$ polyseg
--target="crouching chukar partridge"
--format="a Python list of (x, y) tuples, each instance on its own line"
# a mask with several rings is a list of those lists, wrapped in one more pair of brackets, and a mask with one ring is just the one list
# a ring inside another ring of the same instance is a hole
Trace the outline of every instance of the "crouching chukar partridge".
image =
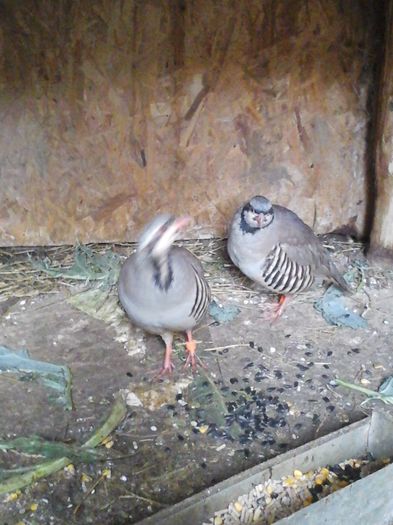
[(166, 346), (164, 361), (159, 375), (171, 372), (174, 367), (171, 360), (173, 333), (183, 331), (187, 334), (186, 349), (188, 353), (186, 364), (196, 368), (196, 344), (192, 337), (192, 330), (204, 317), (210, 301), (210, 288), (204, 277), (202, 265), (194, 255), (184, 248), (172, 246), (179, 233), (191, 220), (187, 217), (176, 218), (173, 216), (165, 214), (158, 216), (146, 226), (140, 237), (137, 249), (125, 262), (121, 270), (119, 282), (119, 294), (120, 302), (130, 318), (136, 325), (153, 334), (160, 335)]
[(288, 295), (293, 295), (310, 288), (316, 276), (325, 277), (346, 292), (351, 291), (347, 283), (337, 269), (328, 252), (321, 243), (310, 227), (305, 224), (294, 212), (280, 205), (274, 205), (266, 198), (262, 196), (254, 196), (251, 200), (238, 209), (234, 216), (230, 225), (227, 248), (231, 260), (246, 276), (270, 290), (280, 294), (280, 300), (271, 318), (276, 319), (281, 315)]

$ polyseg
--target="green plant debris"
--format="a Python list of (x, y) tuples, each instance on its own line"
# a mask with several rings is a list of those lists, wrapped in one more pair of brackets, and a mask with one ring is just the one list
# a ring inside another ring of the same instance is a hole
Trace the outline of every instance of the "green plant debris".
[(212, 424), (222, 429), (226, 429), (229, 435), (234, 439), (238, 438), (241, 432), (240, 426), (235, 423), (231, 425), (230, 429), (227, 428), (226, 422), (226, 418), (229, 414), (227, 403), (234, 399), (231, 391), (222, 392), (211, 377), (202, 369), (200, 373), (189, 386), (187, 396), (187, 400), (191, 408), (191, 413), (197, 420), (202, 419), (205, 424)]
[(95, 287), (73, 295), (67, 299), (67, 302), (79, 310), (91, 316), (92, 317), (110, 324), (113, 322), (119, 322), (125, 318), (124, 312), (119, 305), (117, 297), (100, 288), (95, 288)]
[(26, 454), (43, 456), (47, 459), (56, 459), (66, 456), (73, 460), (77, 459), (80, 461), (86, 462), (93, 461), (104, 456), (101, 451), (93, 450), (93, 447), (84, 447), (83, 451), (79, 445), (72, 445), (59, 442), (53, 442), (45, 440), (38, 436), (32, 436), (30, 437), (20, 437), (7, 441), (0, 440), (0, 450), (6, 451), (13, 450)]
[(56, 391), (58, 396), (56, 399), (59, 403), (63, 404), (66, 410), (70, 410), (73, 408), (71, 392), (72, 384), (72, 378), (70, 369), (66, 366), (62, 365), (56, 365), (51, 363), (35, 360), (30, 357), (28, 351), (23, 349), (15, 351), (4, 346), (0, 346), (0, 372), (9, 372), (21, 374), (21, 380), (36, 380), (43, 384), (44, 386)]
[(314, 308), (321, 313), (323, 317), (328, 323), (332, 325), (349, 327), (354, 329), (367, 327), (367, 321), (359, 315), (347, 309), (342, 292), (333, 286), (330, 286), (319, 300), (314, 304)]
[(379, 389), (379, 393), (389, 397), (392, 396), (393, 398), (393, 376), (389, 376), (384, 380)]
[(111, 250), (106, 251), (104, 254), (95, 253), (89, 246), (77, 245), (74, 254), (74, 263), (69, 267), (56, 266), (52, 264), (49, 258), (41, 259), (30, 259), (33, 268), (37, 269), (55, 278), (90, 282), (91, 281), (100, 281), (102, 286), (109, 287), (117, 283), (120, 269), (120, 256)]
[(0, 494), (11, 492), (20, 489), (33, 483), (38, 480), (51, 474), (65, 467), (71, 462), (69, 458), (66, 457), (42, 463), (38, 465), (32, 470), (25, 473), (10, 477), (0, 484)]
[(120, 396), (119, 396), (112, 408), (111, 414), (109, 416), (105, 421), (92, 435), (82, 446), (84, 448), (94, 448), (100, 444), (102, 440), (106, 438), (118, 425), (122, 421), (125, 416), (127, 412), (127, 408), (124, 399)]
[[(22, 467), (23, 472), (14, 475), (15, 469), (7, 471), (11, 474), (8, 478), (6, 469), (0, 469), (0, 479), (4, 479), (0, 484), (0, 494), (2, 494), (20, 489), (37, 481), (38, 479), (46, 477), (72, 463), (91, 461), (98, 458), (102, 458), (103, 454), (98, 452), (96, 453), (91, 450), (97, 446), (118, 426), (125, 416), (127, 411), (126, 405), (122, 395), (116, 399), (109, 416), (106, 420), (93, 434), (84, 444), (71, 446), (59, 443), (47, 442), (39, 438), (18, 438), (8, 442), (2, 441), (0, 446), (0, 450), (18, 449), (39, 450), (40, 455), (44, 450), (59, 454), (61, 450), (68, 455), (38, 464), (31, 467)], [(55, 445), (60, 445), (57, 449)]]
[(391, 383), (393, 379), (391, 376), (382, 384), (379, 391), (374, 391), (361, 386), (338, 379), (333, 380), (337, 385), (352, 389), (360, 392), (368, 396), (361, 404), (361, 406), (370, 401), (379, 400), (386, 404), (393, 405), (393, 397), (391, 387), (392, 387)]
[(214, 299), (209, 306), (209, 314), (214, 320), (220, 324), (224, 324), (233, 320), (238, 316), (240, 312), (239, 308), (233, 305), (219, 305)]
[(206, 422), (215, 424), (220, 426), (225, 424), (225, 415), (228, 413), (225, 400), (219, 389), (217, 387), (212, 379), (205, 373), (201, 371), (201, 372), (189, 386), (188, 395), (188, 401), (191, 407), (204, 411), (204, 418)]

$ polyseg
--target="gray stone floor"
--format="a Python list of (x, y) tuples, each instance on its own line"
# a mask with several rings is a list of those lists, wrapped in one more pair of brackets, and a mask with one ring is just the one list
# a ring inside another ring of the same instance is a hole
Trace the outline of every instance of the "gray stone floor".
[[(66, 469), (36, 483), (13, 496), (0, 495), (0, 523), (12, 525), (17, 523), (34, 524), (89, 523), (112, 524), (133, 523), (204, 488), (267, 459), (364, 417), (368, 409), (359, 407), (364, 396), (349, 390), (332, 386), (331, 381), (337, 377), (376, 390), (384, 378), (392, 374), (393, 296), (391, 271), (365, 266), (360, 246), (336, 242), (336, 258), (341, 267), (355, 261), (362, 261), (363, 279), (361, 289), (353, 296), (346, 299), (348, 306), (364, 316), (368, 323), (367, 328), (355, 329), (330, 326), (312, 305), (325, 292), (321, 285), (293, 300), (280, 320), (271, 326), (262, 319), (264, 304), (276, 299), (257, 290), (227, 262), (222, 241), (190, 242), (190, 248), (201, 257), (210, 280), (215, 300), (225, 307), (236, 306), (239, 312), (232, 321), (221, 324), (209, 316), (195, 334), (199, 355), (207, 367), (194, 376), (182, 367), (184, 348), (182, 336), (178, 339), (175, 355), (176, 369), (172, 378), (161, 382), (153, 379), (163, 356), (163, 342), (132, 327), (119, 307), (115, 289), (108, 293), (76, 283), (54, 284), (50, 293), (5, 300), (0, 305), (0, 344), (13, 349), (26, 348), (32, 358), (70, 366), (73, 378), (72, 392), (75, 410), (68, 412), (54, 403), (50, 391), (34, 381), (22, 381), (14, 374), (0, 373), (1, 439), (38, 434), (47, 439), (70, 443), (83, 441), (109, 413), (115, 395), (121, 390), (140, 406), (129, 406), (127, 417), (112, 436), (113, 447), (107, 449), (109, 459), (91, 464), (76, 464), (74, 469)], [(22, 464), (21, 456), (0, 451), (0, 462), (9, 468)], [(91, 489), (106, 467), (112, 473)], [(130, 252), (130, 247), (116, 247), (121, 254)]]

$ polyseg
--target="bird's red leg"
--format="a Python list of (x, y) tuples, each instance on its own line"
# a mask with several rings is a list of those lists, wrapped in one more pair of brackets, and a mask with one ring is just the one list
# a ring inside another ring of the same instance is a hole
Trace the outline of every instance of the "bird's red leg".
[(185, 367), (191, 365), (192, 369), (195, 370), (197, 365), (196, 364), (196, 343), (194, 339), (193, 341), (191, 329), (186, 332), (187, 339), (186, 344), (186, 350), (188, 353), (185, 365)]
[(288, 296), (281, 294), (280, 294), (278, 303), (278, 307), (276, 312), (275, 319), (278, 319), (282, 314), (286, 305), (288, 304), (289, 300), (289, 296)]
[(161, 377), (166, 374), (171, 375), (175, 367), (174, 366), (171, 359), (172, 355), (172, 341), (173, 337), (170, 335), (165, 334), (162, 337), (166, 345), (165, 353), (164, 358), (163, 365), (159, 372), (158, 371), (157, 377)]
[(272, 306), (269, 310), (263, 314), (263, 319), (268, 320), (272, 323), (278, 320), (278, 319), (282, 314), (284, 310), (290, 299), (290, 297), (286, 295), (280, 294), (278, 303), (273, 305)]
[(187, 330), (189, 331), (186, 331), (187, 338), (186, 345), (186, 350), (188, 354), (187, 357), (184, 367), (186, 368), (187, 366), (191, 365), (193, 371), (195, 371), (197, 367), (197, 360), (198, 358), (198, 360), (202, 367), (206, 368), (204, 364), (202, 362), (196, 355), (196, 341), (193, 339), (191, 330)]

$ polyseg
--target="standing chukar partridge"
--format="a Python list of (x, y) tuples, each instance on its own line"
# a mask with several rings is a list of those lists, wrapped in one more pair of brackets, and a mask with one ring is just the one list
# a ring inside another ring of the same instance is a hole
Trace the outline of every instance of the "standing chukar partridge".
[(140, 237), (136, 252), (127, 259), (121, 269), (119, 281), (119, 294), (120, 302), (130, 318), (136, 325), (153, 334), (160, 335), (166, 346), (164, 361), (159, 374), (171, 373), (174, 367), (171, 360), (173, 336), (174, 332), (185, 331), (187, 336), (186, 349), (188, 353), (186, 364), (196, 368), (196, 344), (192, 337), (192, 330), (204, 317), (210, 301), (210, 288), (204, 276), (202, 265), (188, 249), (172, 246), (178, 235), (191, 220), (187, 217), (176, 218), (166, 213), (158, 216), (146, 226)]
[(274, 205), (266, 198), (262, 196), (254, 196), (251, 200), (237, 210), (230, 225), (227, 248), (231, 260), (246, 276), (270, 290), (280, 294), (280, 300), (273, 314), (269, 317), (276, 320), (281, 314), (288, 296), (296, 294), (309, 288), (313, 283), (315, 277), (319, 276), (327, 278), (346, 292), (351, 291), (347, 283), (337, 269), (328, 252), (321, 243), (310, 227), (305, 224), (294, 212), (280, 205)]

